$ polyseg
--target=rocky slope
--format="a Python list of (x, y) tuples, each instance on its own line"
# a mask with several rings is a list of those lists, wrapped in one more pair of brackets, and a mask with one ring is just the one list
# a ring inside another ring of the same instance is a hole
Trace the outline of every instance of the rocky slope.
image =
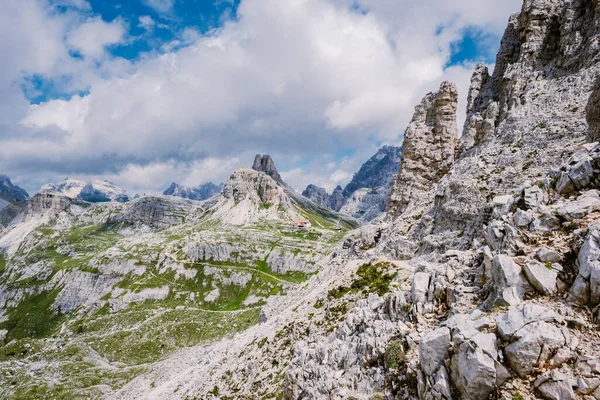
[(226, 341), (196, 349), (156, 365), (153, 371), (123, 387), (113, 398), (265, 398), (348, 399), (394, 398), (399, 399), (600, 399), (600, 365), (597, 298), (598, 224), (599, 145), (585, 142), (595, 137), (596, 80), (599, 70), (598, 29), (600, 18), (595, 1), (525, 1), (521, 14), (511, 17), (492, 77), (481, 65), (472, 79), (466, 133), (458, 144), (455, 120), (455, 89), (444, 83), (439, 93), (429, 94), (418, 108), (407, 134), (403, 167), (395, 184), (388, 223), (381, 242), (374, 247), (372, 224), (351, 233), (329, 258), (324, 269), (303, 288), (290, 292), (286, 298), (269, 301), (262, 324)]
[[(284, 296), (321, 269), (323, 259), (355, 223), (304, 200), (298, 199), (266, 173), (244, 168), (233, 173), (221, 194), (205, 203), (167, 196), (144, 196), (127, 203), (107, 202), (94, 204), (51, 190), (42, 191), (25, 203), (25, 207), (0, 234), (0, 394), (1, 398), (98, 398), (106, 396), (146, 370), (148, 365), (188, 347), (213, 342), (257, 324), (261, 318), (261, 310), (269, 298)], [(295, 229), (292, 219), (309, 219), (314, 227), (301, 231)]]
[[(472, 81), (465, 136), (456, 144), (455, 89), (445, 82), (439, 92), (427, 95), (406, 132), (405, 159), (394, 188), (382, 242), (374, 245), (375, 224), (337, 235), (317, 204), (295, 195), (274, 179), (275, 167), (262, 171), (243, 169), (231, 175), (222, 196), (206, 204), (181, 200), (161, 208), (113, 203), (82, 206), (70, 200), (40, 198), (36, 201), (39, 218), (24, 215), (0, 239), (3, 250), (0, 299), (4, 304), (2, 325), (7, 344), (0, 348), (0, 373), (2, 396), (17, 398), (51, 396), (156, 399), (350, 399), (600, 399), (600, 338), (598, 334), (600, 281), (600, 145), (589, 140), (595, 138), (596, 78), (600, 69), (600, 11), (596, 2), (573, 0), (525, 0), (521, 14), (511, 17), (492, 77), (479, 65)], [(283, 222), (295, 210), (321, 225), (318, 237), (285, 229)], [(246, 211), (259, 209), (264, 218), (253, 220)], [(37, 296), (52, 287), (51, 297)], [(52, 319), (65, 314), (69, 320)]]
[(47, 184), (42, 187), (40, 191), (54, 191), (64, 195), (70, 198), (83, 200), (92, 203), (109, 202), (113, 201), (118, 202), (128, 202), (129, 198), (124, 190), (110, 182), (105, 180), (94, 180), (89, 183), (82, 181), (68, 178), (61, 182), (56, 184)]
[(311, 184), (303, 191), (302, 195), (323, 207), (330, 209), (363, 221), (371, 221), (385, 212), (390, 194), (393, 180), (400, 167), (402, 147), (384, 146), (372, 157), (368, 160), (354, 176), (351, 182), (343, 190), (339, 185), (330, 196), (325, 189)]
[(192, 188), (182, 185), (173, 182), (168, 189), (163, 192), (163, 195), (183, 198), (193, 200), (197, 200), (201, 201), (206, 200), (218, 194), (222, 191), (224, 184), (216, 185), (211, 182), (205, 183), (196, 188)]

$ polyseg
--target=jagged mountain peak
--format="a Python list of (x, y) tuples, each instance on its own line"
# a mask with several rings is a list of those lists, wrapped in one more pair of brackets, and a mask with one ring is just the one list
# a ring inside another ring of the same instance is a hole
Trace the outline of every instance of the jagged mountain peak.
[(183, 198), (193, 200), (197, 200), (201, 201), (206, 200), (218, 194), (222, 191), (224, 184), (217, 185), (211, 182), (208, 182), (201, 185), (199, 187), (193, 188), (173, 182), (172, 182), (169, 188), (163, 192), (163, 195)]
[(277, 170), (274, 162), (270, 155), (266, 154), (265, 155), (257, 154), (255, 157), (252, 169), (256, 171), (263, 172), (268, 175), (272, 177), (275, 181), (284, 186), (288, 186), (283, 180)]
[(361, 166), (360, 170), (354, 175), (352, 181), (344, 188), (344, 196), (347, 198), (353, 194), (356, 190), (363, 188), (367, 188), (371, 189), (386, 186), (392, 181), (393, 177), (399, 171), (403, 147), (383, 146), (377, 153)]
[(20, 201), (26, 201), (29, 197), (28, 193), (23, 189), (17, 186), (13, 185), (9, 177), (5, 175), (0, 175), (0, 198), (1, 198), (9, 202)]

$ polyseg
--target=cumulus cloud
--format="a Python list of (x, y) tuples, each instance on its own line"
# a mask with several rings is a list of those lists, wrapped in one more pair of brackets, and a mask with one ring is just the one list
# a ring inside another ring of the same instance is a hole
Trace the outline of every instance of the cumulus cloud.
[(105, 55), (106, 46), (116, 44), (121, 42), (125, 33), (125, 27), (123, 21), (117, 20), (110, 23), (104, 21), (99, 17), (91, 18), (74, 28), (68, 35), (67, 42), (70, 47), (81, 52), (83, 56), (98, 59)]
[[(156, 57), (144, 57), (134, 64), (114, 58), (105, 59), (101, 67), (69, 61), (73, 66), (68, 67), (90, 94), (73, 96), (70, 100), (53, 100), (20, 112), (20, 123), (0, 130), (6, 137), (0, 155), (0, 167), (21, 175), (24, 160), (35, 160), (36, 167), (55, 174), (95, 173), (134, 186), (135, 177), (168, 174), (191, 186), (223, 175), (225, 169), (249, 163), (253, 153), (270, 152), (286, 178), (298, 189), (312, 182), (330, 188), (347, 182), (363, 161), (372, 156), (380, 143), (398, 144), (416, 105), (426, 92), (437, 89), (442, 79), (454, 79), (459, 85), (463, 108), (472, 64), (445, 68), (452, 44), (463, 36), (466, 29), (477, 29), (488, 34), (500, 35), (511, 12), (517, 11), (521, 0), (491, 0), (483, 6), (476, 0), (417, 2), (406, 0), (289, 0), (242, 0), (235, 20), (226, 21), (222, 27), (205, 34), (188, 28), (177, 43)], [(26, 69), (54, 74), (71, 47), (94, 59), (106, 58), (106, 46), (122, 42), (126, 34), (122, 21), (105, 22), (99, 19), (57, 21), (33, 0), (24, 0), (24, 5), (36, 9), (46, 36), (27, 39), (31, 32), (20, 32), (27, 44), (27, 51), (18, 52), (19, 63), (12, 67), (11, 81)], [(162, 13), (172, 9), (173, 1), (147, 0), (147, 4)], [(341, 159), (334, 154), (345, 147), (358, 149), (351, 158)], [(19, 5), (13, 10), (21, 19), (32, 19)], [(29, 53), (37, 47), (46, 54), (38, 59)], [(149, 190), (155, 190), (150, 180), (139, 178)], [(139, 19), (140, 24), (150, 27), (151, 19)], [(10, 41), (0, 38), (0, 49)], [(0, 74), (1, 86), (8, 79)], [(37, 40), (47, 41), (40, 47)]]
[(148, 15), (144, 15), (139, 17), (139, 22), (138, 26), (148, 31), (151, 31), (157, 23)]

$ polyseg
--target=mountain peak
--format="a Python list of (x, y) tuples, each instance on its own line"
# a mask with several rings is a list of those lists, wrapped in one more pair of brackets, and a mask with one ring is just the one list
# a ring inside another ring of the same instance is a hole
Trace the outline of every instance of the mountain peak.
[(211, 182), (205, 183), (195, 188), (191, 188), (184, 185), (179, 184), (175, 182), (172, 182), (169, 188), (163, 192), (163, 195), (183, 198), (193, 200), (197, 200), (201, 201), (206, 200), (220, 193), (224, 185), (223, 184), (217, 185)]
[(270, 155), (266, 154), (265, 155), (257, 154), (253, 164), (252, 169), (259, 172), (262, 172), (272, 177), (275, 181), (284, 186), (287, 186), (279, 174), (276, 168), (273, 160)]
[(0, 175), (0, 197), (5, 198), (6, 200), (11, 202), (16, 201), (26, 201), (29, 197), (28, 193), (23, 189), (17, 186), (13, 185), (11, 181), (8, 176), (4, 175)]

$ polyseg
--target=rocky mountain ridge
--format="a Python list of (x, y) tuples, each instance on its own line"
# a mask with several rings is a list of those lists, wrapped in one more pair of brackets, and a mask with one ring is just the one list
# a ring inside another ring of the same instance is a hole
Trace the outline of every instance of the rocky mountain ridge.
[[(387, 221), (338, 234), (317, 205), (294, 194), (272, 177), (277, 171), (263, 156), (255, 169), (241, 169), (232, 175), (221, 197), (207, 204), (166, 197), (163, 208), (113, 203), (90, 205), (88, 209), (69, 200), (38, 198), (43, 217), (18, 221), (0, 237), (5, 272), (0, 275), (3, 335), (10, 340), (0, 350), (0, 377), (12, 384), (0, 386), (3, 396), (72, 395), (118, 399), (219, 399), (224, 398), (355, 399), (600, 399), (600, 351), (598, 298), (600, 281), (600, 144), (594, 143), (597, 78), (600, 74), (600, 10), (596, 2), (580, 0), (525, 0), (520, 14), (510, 19), (492, 76), (478, 65), (470, 89), (466, 136), (457, 142), (455, 88), (449, 82), (424, 98), (406, 132), (406, 149), (402, 166), (394, 185)], [(18, 316), (38, 315), (22, 301), (48, 288), (57, 289), (52, 298), (33, 298), (36, 305), (49, 303), (68, 314), (83, 306), (103, 308), (72, 322), (52, 321), (54, 337), (22, 323)], [(285, 230), (289, 210), (304, 214), (322, 227), (314, 234)], [(249, 219), (247, 210), (261, 209), (265, 218)], [(380, 243), (374, 243), (375, 229), (385, 227)]]
[(130, 199), (124, 190), (118, 187), (109, 181), (96, 179), (88, 183), (78, 180), (66, 178), (65, 180), (56, 184), (47, 184), (42, 187), (40, 191), (55, 191), (73, 199), (78, 199), (93, 203), (109, 202), (113, 201), (118, 202), (126, 202)]
[(224, 184), (216, 185), (212, 182), (208, 182), (201, 185), (196, 188), (192, 188), (182, 185), (173, 182), (162, 194), (165, 195), (183, 198), (193, 200), (197, 200), (201, 201), (206, 200), (218, 194), (222, 191)]
[(339, 186), (329, 195), (325, 189), (311, 184), (303, 191), (302, 195), (323, 207), (327, 208), (366, 222), (371, 221), (386, 211), (393, 180), (399, 169), (403, 151), (403, 147), (384, 146), (377, 153), (361, 166), (360, 170), (354, 175), (350, 183), (343, 189)]

